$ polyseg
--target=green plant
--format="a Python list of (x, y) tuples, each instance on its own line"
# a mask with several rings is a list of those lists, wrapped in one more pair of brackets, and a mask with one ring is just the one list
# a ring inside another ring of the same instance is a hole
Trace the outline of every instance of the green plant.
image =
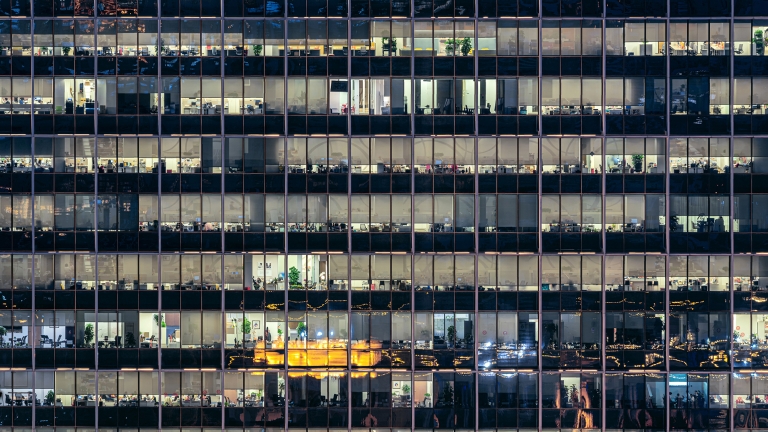
[(303, 338), (307, 336), (307, 328), (304, 322), (299, 322), (296, 329), (297, 331), (298, 336), (303, 339)]
[(250, 334), (251, 332), (252, 327), (251, 322), (247, 317), (244, 317), (243, 323), (241, 325), (241, 330), (243, 334)]
[(284, 381), (280, 381), (278, 386), (280, 394), (281, 398), (285, 390), (285, 383)]
[(455, 54), (456, 47), (460, 44), (459, 43), (456, 39), (448, 39), (444, 42), (445, 44), (445, 49), (447, 53), (451, 54)]
[(397, 39), (394, 37), (391, 38), (387, 37), (383, 37), (382, 40), (382, 44), (384, 48), (388, 48), (391, 53), (396, 54), (397, 48)]
[(431, 394), (429, 393), (424, 393), (425, 398), (427, 398), (431, 397)]
[(277, 331), (279, 337), (282, 337), (283, 333), (283, 331), (280, 326), (278, 326)]
[(94, 337), (94, 328), (93, 324), (87, 324), (84, 330), (84, 341), (87, 346), (89, 346), (93, 343)]
[(252, 45), (252, 50), (255, 56), (260, 56), (262, 51), (263, 47), (262, 45), (261, 45), (256, 44)]
[(300, 280), (301, 276), (299, 271), (295, 266), (291, 266), (289, 270), (289, 276), (288, 274), (289, 281), (290, 288), (299, 287), (301, 286)]
[(448, 342), (453, 343), (455, 342), (456, 336), (456, 329), (454, 325), (448, 327), (446, 331), (448, 339)]
[(49, 404), (53, 404), (54, 398), (55, 398), (55, 394), (53, 390), (49, 390), (46, 395), (45, 397), (45, 401)]
[(469, 37), (464, 37), (460, 42), (460, 49), (463, 56), (467, 56), (472, 49), (472, 39)]
[(633, 165), (636, 171), (641, 171), (642, 169), (642, 164), (644, 157), (643, 155), (639, 154), (633, 154), (631, 157)]
[(412, 388), (408, 385), (406, 384), (402, 386), (402, 392), (407, 395), (408, 394), (410, 393), (411, 389)]
[(162, 328), (166, 327), (166, 324), (164, 318), (164, 314), (159, 315), (155, 313), (153, 317), (155, 322), (159, 324)]
[(125, 340), (124, 345), (126, 347), (134, 347), (136, 346), (136, 342), (134, 334), (131, 332), (127, 332), (125, 336)]
[(63, 47), (62, 49), (63, 55), (68, 56), (71, 51), (71, 47)]

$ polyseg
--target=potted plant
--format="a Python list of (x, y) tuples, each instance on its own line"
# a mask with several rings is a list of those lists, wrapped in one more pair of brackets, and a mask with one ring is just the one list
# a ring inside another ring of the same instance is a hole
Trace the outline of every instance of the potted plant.
[(411, 388), (408, 384), (406, 384), (402, 386), (402, 390), (403, 394), (408, 395), (410, 394)]
[(463, 56), (467, 56), (470, 52), (472, 49), (472, 39), (469, 37), (464, 37), (460, 42), (460, 49)]
[(271, 282), (268, 284), (267, 285), (267, 289), (274, 290), (276, 290), (278, 285), (281, 281), (281, 280), (277, 278), (273, 278)]
[(244, 341), (247, 341), (246, 342), (251, 340), (251, 331), (252, 327), (251, 322), (247, 317), (244, 317), (243, 323), (241, 325), (241, 330), (244, 335)]
[(156, 314), (154, 314), (154, 319), (156, 323), (158, 323), (160, 327), (165, 328), (166, 326), (166, 324), (164, 320), (164, 314), (160, 315)]
[(557, 342), (558, 325), (553, 322), (549, 322), (543, 325), (543, 329), (546, 335), (549, 335), (546, 339), (546, 343), (551, 344), (549, 343), (556, 344)]
[(62, 51), (63, 55), (68, 56), (71, 51), (71, 47), (65, 46), (66, 47), (62, 47)]
[(136, 347), (136, 341), (133, 332), (127, 332), (125, 336), (125, 340), (124, 345), (127, 348)]
[(448, 327), (446, 331), (448, 339), (447, 343), (449, 348), (452, 348), (455, 342), (456, 336), (456, 331), (455, 326), (452, 325)]
[(382, 48), (388, 50), (392, 56), (397, 54), (397, 39), (394, 37), (391, 38), (387, 37), (383, 37), (382, 40)]
[(304, 322), (299, 322), (296, 328), (297, 333), (300, 339), (300, 340), (304, 340), (307, 336), (307, 328)]
[(644, 157), (643, 155), (639, 154), (634, 154), (631, 156), (633, 165), (635, 172), (642, 172), (642, 164)]
[(300, 280), (301, 276), (299, 270), (293, 265), (289, 270), (289, 276), (288, 274), (289, 284), (290, 289), (298, 289), (302, 288)]
[(757, 29), (754, 32), (754, 37), (752, 41), (754, 44), (755, 50), (755, 54), (762, 56), (764, 53), (764, 34), (763, 30)]
[(280, 326), (278, 326), (277, 331), (278, 335), (278, 339), (276, 340), (281, 341), (282, 339), (283, 331)]
[(445, 50), (448, 55), (455, 55), (456, 48), (459, 44), (459, 42), (455, 39), (448, 39), (444, 42), (445, 44)]
[(570, 396), (569, 396), (571, 404), (575, 408), (579, 406), (579, 402), (580, 400), (576, 385), (572, 384), (570, 387)]
[(278, 386), (280, 394), (280, 397), (284, 397), (283, 396), (285, 389), (285, 383), (284, 381), (280, 381)]
[(253, 45), (252, 46), (252, 51), (255, 57), (256, 56), (260, 56), (262, 51), (263, 47), (262, 45), (255, 44)]
[(46, 405), (53, 405), (54, 400), (55, 398), (55, 394), (53, 390), (49, 390), (46, 395), (45, 397), (45, 401)]
[(86, 346), (87, 347), (91, 347), (94, 339), (94, 328), (93, 324), (87, 324), (84, 330), (84, 342)]
[(0, 345), (4, 344), (4, 337), (7, 333), (7, 329), (3, 326), (0, 326)]
[[(431, 402), (427, 400), (432, 397), (430, 393), (424, 393), (424, 403), (426, 407), (430, 407), (431, 403)], [(430, 405), (427, 405), (428, 404)]]

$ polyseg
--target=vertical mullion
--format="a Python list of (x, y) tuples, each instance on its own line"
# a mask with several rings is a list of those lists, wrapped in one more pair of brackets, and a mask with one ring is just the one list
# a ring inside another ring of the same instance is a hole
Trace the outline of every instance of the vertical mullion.
[[(36, 251), (35, 240), (36, 224), (34, 223), (36, 214), (35, 209), (35, 169), (31, 169), (31, 182), (32, 186), (30, 198), (31, 200), (31, 210), (32, 222), (31, 233), (32, 247), (31, 245), (32, 282), (31, 293), (32, 291), (31, 306), (33, 312), (37, 311), (36, 298), (36, 286), (35, 271)], [(34, 113), (35, 77), (35, 61), (34, 50), (35, 44), (34, 33), (34, 7), (30, 6), (30, 38), (32, 42), (31, 68), (30, 77), (32, 93), (32, 108), (30, 112), (30, 121), (32, 137), (31, 140), (31, 152), (33, 159), (33, 167), (36, 154), (35, 151), (35, 117)], [(36, 377), (37, 371), (36, 356), (32, 355), (30, 372), (32, 389), (36, 389)], [(36, 416), (34, 408), (31, 415), (31, 424), (36, 425)], [(33, 318), (32, 326), (36, 326), (36, 317)], [(34, 354), (36, 349), (33, 345), (32, 349)], [(13, 380), (13, 373), (10, 378)], [(13, 389), (13, 382), (12, 380), (11, 384)], [(55, 83), (55, 79), (51, 80)]]
[[(225, 161), (226, 151), (226, 137), (224, 109), (225, 58), (225, 29), (226, 23), (224, 16), (225, 0), (220, 0), (220, 9), (222, 16), (220, 23), (220, 40), (221, 46), (218, 53), (220, 60), (220, 68), (221, 90), (219, 101), (221, 108), (219, 115), (220, 121), (220, 154), (221, 172), (220, 176), (221, 234), (221, 245), (220, 249), (221, 255), (221, 297), (220, 320), (222, 329), (226, 329), (226, 302), (225, 295), (226, 266), (225, 262), (226, 252), (225, 208), (224, 199), (226, 192), (225, 174), (227, 170)], [(226, 362), (225, 350), (226, 346), (226, 330), (222, 334), (222, 340), (220, 346), (220, 368), (218, 372), (220, 377), (220, 393), (223, 400), (225, 385), (224, 379), (225, 377), (224, 366)], [(222, 425), (226, 424), (225, 407), (220, 412)], [(241, 253), (234, 256), (243, 258), (243, 269), (246, 256)], [(242, 138), (241, 155), (244, 147), (246, 138)], [(245, 289), (245, 279), (241, 289)], [(245, 396), (245, 386), (242, 392)], [(266, 327), (266, 319), (263, 326)]]
[[(669, 47), (669, 42), (665, 42), (666, 46), (665, 52), (666, 54), (665, 95), (667, 103), (665, 107), (666, 126), (665, 135), (666, 146), (665, 144), (667, 162), (669, 161), (671, 117), (669, 104), (671, 93), (671, 87), (672, 83), (671, 74), (671, 55)], [(670, 239), (671, 239), (669, 223), (665, 230), (665, 264), (666, 274), (664, 290), (666, 294), (665, 311), (665, 320), (669, 321), (670, 306), (669, 306), (671, 294), (669, 280), (670, 282)], [(670, 337), (667, 331), (665, 343), (665, 370), (666, 374), (665, 379), (666, 386), (665, 401), (666, 420), (665, 430), (670, 432), (670, 419), (671, 409), (669, 397), (670, 389), (669, 381), (670, 375), (670, 351), (669, 347)], [(670, 221), (670, 190), (669, 186), (670, 178), (670, 167), (667, 166), (665, 177), (665, 201), (667, 204), (665, 207), (665, 221)], [(672, 0), (667, 0), (666, 5), (668, 12), (664, 20), (666, 28), (666, 39), (669, 40), (671, 36), (671, 26), (669, 18), (671, 8)]]

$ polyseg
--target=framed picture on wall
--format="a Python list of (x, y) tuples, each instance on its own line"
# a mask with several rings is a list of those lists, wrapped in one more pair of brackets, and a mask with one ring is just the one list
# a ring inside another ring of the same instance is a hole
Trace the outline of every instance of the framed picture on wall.
[(258, 330), (260, 330), (260, 321), (258, 320), (253, 320), (252, 323), (253, 329)]
[(400, 387), (400, 383), (399, 381), (395, 381), (393, 384), (393, 388), (395, 389), (399, 389)]

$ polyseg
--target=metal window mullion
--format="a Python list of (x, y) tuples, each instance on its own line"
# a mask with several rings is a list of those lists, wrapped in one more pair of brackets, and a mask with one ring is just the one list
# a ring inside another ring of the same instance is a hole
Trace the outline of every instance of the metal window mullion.
[[(282, 256), (284, 272), (288, 267), (288, 171), (287, 132), (286, 136), (282, 138), (284, 149), (284, 174), (284, 210), (284, 249), (285, 253)], [(282, 288), (284, 292), (284, 319), (283, 324), (285, 328), (284, 355), (283, 361), (284, 361), (283, 369), (285, 386), (286, 390), (285, 395), (287, 398), (288, 386), (288, 378), (289, 366), (288, 362), (289, 346), (289, 337), (288, 318), (289, 314), (288, 307), (289, 304), (287, 272), (286, 277), (282, 282)], [(289, 415), (289, 403), (284, 403), (284, 417), (286, 421), (283, 429), (287, 432)], [(286, 93), (286, 110), (287, 108), (287, 85), (283, 88)], [(287, 110), (284, 116), (287, 125)], [(287, 57), (283, 59), (287, 64)]]
[[(347, 198), (348, 202), (347, 239), (347, 254), (344, 255), (347, 261), (347, 268), (346, 281), (347, 291), (348, 335), (351, 335), (352, 321), (352, 295), (351, 272), (352, 230), (353, 232), (351, 221), (352, 217), (351, 206), (351, 176), (352, 174), (351, 163), (349, 163), (347, 173)], [(348, 340), (348, 352), (346, 376), (348, 383), (347, 387), (348, 391), (347, 398), (347, 418), (351, 419), (352, 414), (351, 399), (352, 378), (351, 375), (352, 368), (351, 361), (351, 337)], [(352, 149), (351, 138), (347, 137), (347, 149), (348, 160), (352, 162)], [(351, 21), (348, 26), (348, 31), (351, 31)], [(351, 421), (347, 429), (351, 431)]]
[[(606, 206), (606, 171), (600, 169), (601, 195), (601, 217), (602, 225), (600, 230), (602, 243), (601, 278), (601, 295), (602, 299), (601, 304), (601, 368), (603, 380), (603, 388), (606, 389), (607, 379), (606, 358), (607, 354), (606, 305), (607, 292), (605, 284), (606, 278), (606, 261), (607, 257), (606, 253), (607, 249), (606, 238)], [(606, 141), (607, 127), (605, 111), (606, 113), (606, 78), (607, 58), (606, 60), (607, 23), (605, 19), (605, 11), (603, 11), (602, 28), (603, 43), (601, 49), (601, 61), (602, 65), (601, 78), (601, 86), (602, 90), (601, 99), (601, 147), (602, 151), (601, 158), (601, 162), (605, 162), (606, 152)], [(606, 393), (604, 390), (601, 395), (601, 425), (607, 425), (606, 404)]]
[[(220, 179), (221, 185), (220, 189), (221, 221), (221, 245), (220, 249), (221, 257), (221, 277), (220, 281), (221, 293), (221, 306), (220, 310), (221, 316), (220, 321), (223, 329), (226, 329), (225, 274), (226, 265), (225, 262), (226, 240), (225, 221), (225, 213), (224, 198), (226, 193), (225, 186), (225, 159), (226, 153), (225, 149), (226, 141), (226, 136), (224, 110), (224, 91), (225, 73), (224, 54), (225, 50), (219, 49), (221, 88), (220, 99), (221, 109), (219, 114), (220, 118), (220, 151), (221, 156)], [(226, 330), (224, 330), (222, 342), (220, 348), (220, 393), (223, 397), (225, 389), (224, 382), (224, 373), (223, 369), (226, 362), (225, 350), (226, 342)], [(222, 18), (220, 21), (220, 33), (222, 48), (224, 48), (224, 30), (226, 21), (223, 16), (225, 0), (220, 0), (220, 6), (222, 14)], [(222, 425), (226, 424), (225, 408), (220, 411)], [(242, 254), (237, 254), (242, 258), (244, 263), (245, 258)], [(266, 327), (266, 319), (263, 326)]]
[[(542, 101), (542, 85), (543, 81), (542, 68), (543, 61), (542, 52), (543, 40), (542, 42), (543, 27), (541, 6), (538, 8), (537, 43), (537, 63), (538, 69), (537, 78), (537, 96), (538, 112), (536, 116), (538, 124), (538, 132), (535, 134), (538, 148), (537, 175), (538, 188), (537, 192), (538, 198), (537, 222), (538, 248), (537, 258), (538, 270), (537, 292), (538, 300), (537, 312), (540, 325), (539, 326), (538, 336), (539, 340), (537, 353), (538, 402), (538, 407), (537, 411), (539, 429), (543, 423), (543, 396), (542, 392), (543, 386), (543, 367), (542, 363), (543, 359), (543, 331), (541, 323), (543, 322), (543, 307), (542, 309), (543, 296), (541, 286), (542, 277), (543, 239), (541, 220), (542, 221), (541, 211), (543, 200), (541, 166), (542, 150), (543, 118), (541, 105)], [(518, 140), (518, 154), (519, 152), (519, 138)]]
[[(94, 251), (93, 256), (94, 262), (94, 277), (95, 281), (94, 292), (94, 299), (95, 334), (94, 353), (95, 367), (96, 371), (100, 370), (99, 365), (98, 332), (100, 327), (99, 312), (99, 289), (100, 285), (99, 258), (98, 236), (99, 228), (99, 213), (101, 205), (98, 200), (98, 183), (99, 179), (98, 164), (98, 157), (99, 159), (97, 140), (94, 135), (93, 141), (94, 145), (91, 164), (94, 171), (94, 193), (92, 197), (94, 201), (92, 207), (93, 211), (94, 243)], [(95, 120), (95, 109), (93, 116)], [(98, 421), (98, 416), (95, 420)], [(74, 275), (77, 277), (77, 273)]]
[[(32, 265), (32, 293), (31, 306), (33, 312), (37, 310), (35, 295), (36, 291), (35, 266), (36, 257), (35, 236), (36, 229), (35, 225), (35, 190), (34, 186), (35, 182), (35, 171), (33, 168), (31, 174), (32, 187), (30, 199), (31, 199), (31, 206), (32, 222), (31, 233), (32, 247), (31, 249), (32, 257), (31, 261)], [(31, 142), (31, 147), (33, 159), (33, 165), (34, 167), (35, 145), (35, 133), (34, 97), (35, 89), (35, 57), (33, 52), (31, 56), (31, 68), (30, 75), (32, 94), (32, 109), (30, 113), (30, 122), (32, 135)], [(32, 379), (32, 388), (36, 390), (36, 356), (32, 355), (31, 371)], [(34, 8), (30, 6), (30, 17), (32, 21), (30, 32), (33, 50), (35, 45), (34, 33)], [(36, 424), (36, 416), (34, 408), (31, 415), (32, 426)], [(13, 387), (13, 373), (11, 386)], [(36, 348), (32, 348), (34, 353)], [(36, 322), (31, 323), (34, 326)]]
[[(159, 106), (156, 115), (158, 127), (157, 148), (158, 149), (157, 156), (157, 176), (158, 186), (156, 194), (158, 201), (158, 210), (157, 243), (158, 247), (157, 262), (157, 267), (158, 271), (157, 280), (158, 321), (157, 324), (158, 338), (156, 350), (158, 359), (157, 382), (156, 392), (161, 399), (163, 394), (162, 389), (163, 376), (162, 367), (162, 355), (161, 342), (163, 338), (161, 333), (162, 313), (162, 254), (162, 244), (161, 240), (162, 234), (162, 193), (161, 195), (162, 185), (161, 168), (164, 166), (162, 158), (162, 140), (160, 137), (162, 130), (162, 119), (161, 114), (164, 110)], [(158, 36), (156, 41), (156, 45), (158, 62), (162, 65), (162, 53), (160, 48), (162, 45), (162, 4), (159, 0), (157, 3), (157, 19)], [(160, 95), (163, 91), (162, 84), (161, 71), (162, 67), (158, 67), (156, 76), (158, 89), (158, 105), (160, 105)], [(161, 425), (163, 407), (163, 403), (158, 403), (158, 426)]]
[[(415, 303), (415, 287), (414, 283), (415, 277), (415, 188), (415, 151), (414, 147), (415, 141), (413, 138), (409, 138), (410, 142), (410, 150), (411, 164), (410, 181), (411, 191), (410, 195), (411, 203), (411, 213), (410, 217), (411, 225), (411, 229), (409, 235), (411, 239), (410, 257), (411, 263), (411, 279), (410, 302), (411, 321), (410, 330), (412, 339), (411, 340), (409, 353), (410, 357), (410, 372), (412, 383), (412, 389), (415, 384), (414, 377), (416, 367), (415, 344), (415, 316), (416, 312)], [(411, 59), (411, 66), (412, 82), (414, 83), (411, 87), (412, 94), (415, 94), (415, 84), (413, 64), (414, 64), (414, 55), (412, 52)], [(415, 426), (415, 405), (412, 400), (411, 415), (411, 424)], [(411, 123), (412, 131), (415, 130), (414, 120), (415, 118), (415, 107), (411, 116)], [(411, 20), (412, 33), (415, 25), (413, 20)], [(413, 98), (412, 103), (416, 104)]]
[[(670, 368), (670, 359), (669, 344), (670, 340), (669, 331), (667, 331), (665, 337), (665, 384), (666, 388), (665, 397), (665, 418), (670, 420), (670, 401), (668, 396), (670, 392), (669, 380)], [(665, 308), (665, 319), (669, 325), (670, 310), (669, 305), (671, 292), (669, 284), (670, 276), (670, 256), (667, 252), (665, 255), (665, 279), (663, 288), (665, 292), (666, 301), (664, 306)], [(667, 251), (669, 250), (669, 230), (667, 227), (666, 231)], [(666, 170), (666, 184), (669, 185), (669, 170)], [(667, 215), (665, 220), (669, 220), (669, 204), (666, 208)], [(669, 422), (668, 420), (665, 425), (666, 431), (670, 431)], [(669, 195), (667, 193), (667, 204), (668, 200)]]
[[(411, 6), (410, 25), (412, 44), (413, 48), (410, 57), (410, 78), (411, 84), (410, 88), (411, 94), (411, 113), (409, 114), (410, 122), (410, 134), (412, 138), (415, 134), (415, 116), (416, 112), (415, 89), (416, 80), (415, 77), (415, 24), (413, 8)], [(415, 166), (413, 156), (411, 162), (411, 170), (413, 173)], [(415, 416), (412, 420), (412, 424), (415, 424)], [(413, 139), (411, 139), (411, 146), (413, 149)]]
[[(734, 132), (735, 122), (733, 112), (735, 85), (734, 87), (735, 68), (734, 64), (735, 20), (735, 6), (732, 1), (731, 10), (729, 36), (731, 48), (728, 53), (730, 66), (729, 87), (729, 109), (730, 129), (729, 150), (731, 161), (734, 155)], [(730, 277), (728, 283), (730, 294), (730, 316), (732, 321), (735, 316), (734, 311), (734, 303), (735, 297), (733, 283), (733, 279), (735, 240), (735, 231), (733, 227), (734, 214), (734, 177), (733, 168), (728, 171), (730, 188), (729, 193), (729, 201), (730, 227), (729, 231), (730, 243), (729, 265), (730, 273)], [(735, 430), (735, 422), (733, 412), (730, 408), (735, 407), (734, 392), (734, 362), (733, 351), (731, 351), (730, 364), (730, 373), (728, 375), (729, 405), (728, 403), (729, 419), (729, 430)], [(733, 329), (730, 329), (729, 334), (732, 338)], [(731, 347), (734, 340), (731, 340)]]
[[(99, 192), (98, 183), (99, 179), (98, 172), (98, 140), (95, 134), (99, 132), (97, 111), (94, 109), (92, 116), (94, 124), (94, 177), (94, 189), (95, 193), (94, 197), (95, 203), (94, 225), (95, 229), (94, 235), (95, 255), (95, 280), (96, 278), (95, 297), (96, 337), (97, 341), (94, 348), (95, 363), (96, 367), (95, 372), (95, 386), (98, 395), (99, 357), (98, 343), (99, 311), (99, 289), (100, 283), (99, 261), (98, 234), (99, 230), (98, 221), (98, 217), (101, 205), (97, 199)], [(93, 41), (94, 47), (98, 47), (98, 25), (94, 25), (94, 30)], [(94, 48), (93, 65), (94, 63), (94, 71), (98, 71), (97, 63), (98, 59)], [(99, 411), (97, 408), (94, 413), (95, 419), (95, 425), (99, 425)], [(94, 75), (94, 84), (98, 83)], [(94, 8), (94, 16), (96, 13), (96, 8)]]
[[(671, 56), (668, 42), (665, 51), (666, 60), (665, 89), (665, 94), (666, 102), (664, 107), (666, 124), (665, 137), (666, 162), (667, 168), (665, 171), (665, 221), (670, 221), (670, 168), (669, 164), (671, 115), (669, 104), (671, 93), (671, 68), (670, 64)], [(669, 282), (670, 280), (670, 242), (671, 236), (668, 222), (665, 231), (665, 276), (664, 289), (666, 293), (665, 312), (665, 318), (668, 324), (670, 311), (669, 304), (671, 295)], [(665, 399), (665, 418), (670, 420), (671, 409), (669, 397), (670, 389), (669, 381), (670, 375), (670, 353), (669, 346), (670, 338), (668, 330), (665, 337), (665, 384), (666, 388)], [(666, 37), (669, 38), (671, 27), (669, 17), (669, 13), (664, 19), (666, 26)], [(667, 11), (671, 10), (671, 4), (672, 0), (666, 0)], [(670, 421), (668, 420), (665, 425), (665, 431), (670, 431)]]
[[(347, 273), (345, 276), (347, 289), (346, 292), (347, 297), (348, 331), (348, 335), (352, 335), (352, 318), (351, 274), (352, 226), (351, 221), (352, 217), (351, 210), (352, 206), (351, 202), (352, 148), (351, 139), (348, 134), (346, 137), (347, 145), (348, 164), (347, 177), (347, 211), (348, 215), (346, 237), (347, 235), (347, 253), (341, 256), (345, 256), (347, 261)], [(348, 382), (348, 389), (347, 400), (351, 401), (351, 355), (351, 337), (347, 346), (347, 367), (345, 371)], [(346, 407), (347, 413), (347, 418), (351, 418), (352, 413), (351, 402), (348, 402)], [(348, 21), (347, 30), (351, 32), (351, 22)]]
[[(538, 108), (537, 118), (538, 124), (538, 132), (536, 135), (540, 137), (543, 135), (543, 111), (541, 103), (542, 103), (542, 92), (543, 76), (542, 72), (543, 62), (543, 54), (542, 56), (543, 43), (542, 39), (543, 33), (543, 25), (541, 7), (539, 7), (538, 23), (537, 30), (537, 61), (538, 71), (537, 75), (538, 85), (538, 96), (537, 94)], [(541, 148), (539, 148), (539, 159), (541, 159)], [(539, 179), (541, 176), (539, 173)]]
[[(347, 19), (348, 23), (347, 28), (347, 46), (348, 46), (346, 58), (347, 62), (347, 81), (348, 85), (347, 100), (347, 111), (345, 114), (347, 121), (347, 137), (351, 137), (352, 133), (351, 117), (352, 105), (352, 70), (351, 61), (352, 51), (351, 47), (352, 35), (352, 26), (354, 21)], [(352, 0), (348, 0), (348, 10), (351, 11), (351, 4)], [(350, 419), (351, 417), (351, 407), (349, 407), (350, 413)], [(328, 99), (328, 103), (330, 103), (330, 96)], [(350, 234), (352, 230), (350, 226)]]

